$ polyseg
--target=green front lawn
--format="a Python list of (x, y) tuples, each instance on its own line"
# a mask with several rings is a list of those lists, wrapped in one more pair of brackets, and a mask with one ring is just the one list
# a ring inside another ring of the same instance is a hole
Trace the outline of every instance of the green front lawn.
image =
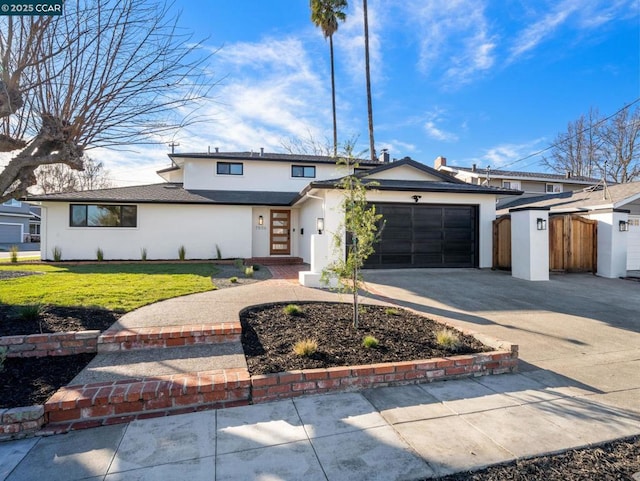
[(217, 289), (212, 283), (211, 276), (218, 271), (212, 263), (130, 263), (113, 263), (73, 265), (38, 264), (0, 264), (0, 271), (36, 271), (44, 274), (0, 280), (0, 303), (12, 305), (44, 304), (64, 306), (88, 306), (99, 307), (126, 312), (151, 303), (174, 297)]

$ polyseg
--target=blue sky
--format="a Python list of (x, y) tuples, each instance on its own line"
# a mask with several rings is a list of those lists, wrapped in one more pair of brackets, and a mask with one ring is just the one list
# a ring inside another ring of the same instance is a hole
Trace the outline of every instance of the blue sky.
[[(539, 156), (515, 162), (548, 146), (570, 121), (594, 107), (607, 116), (640, 97), (640, 1), (632, 0), (369, 0), (372, 85), (376, 149), (388, 148), (392, 158), (409, 156), (430, 166), (438, 155), (447, 157), (449, 165), (506, 167), (512, 170), (540, 170)], [(181, 25), (193, 31), (196, 38), (206, 38), (205, 47), (215, 53), (211, 58), (211, 76), (220, 82), (212, 91), (212, 103), (203, 110), (209, 120), (176, 133), (176, 152), (203, 152), (218, 146), (221, 151), (252, 150), (283, 151), (282, 143), (291, 138), (331, 139), (332, 132), (328, 42), (310, 21), (308, 0), (239, 0), (234, 2), (177, 0), (174, 7), (182, 11)], [(339, 139), (357, 136), (359, 151), (368, 148), (361, 0), (350, 1), (346, 19), (334, 37)], [(96, 151), (90, 155), (104, 162), (120, 185), (161, 180), (153, 172), (168, 165), (167, 145), (127, 154)]]

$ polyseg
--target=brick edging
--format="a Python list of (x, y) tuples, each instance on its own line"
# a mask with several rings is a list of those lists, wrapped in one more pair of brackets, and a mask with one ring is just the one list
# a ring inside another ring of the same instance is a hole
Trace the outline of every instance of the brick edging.
[(22, 407), (7, 409), (0, 408), (0, 441), (6, 439), (16, 439), (31, 436), (39, 430), (45, 424), (44, 405), (33, 405), (35, 406)]
[(0, 346), (7, 349), (6, 357), (33, 357), (62, 356), (86, 353), (93, 353), (97, 352), (97, 341), (100, 334), (100, 330), (86, 330), (88, 331), (67, 332), (6, 336), (0, 337)]
[(518, 350), (517, 345), (509, 345), (510, 349), (473, 354), (421, 360), (367, 365), (291, 371), (280, 373), (251, 376), (252, 393), (251, 402), (256, 404), (305, 395), (407, 384), (414, 384), (511, 372), (517, 372)]

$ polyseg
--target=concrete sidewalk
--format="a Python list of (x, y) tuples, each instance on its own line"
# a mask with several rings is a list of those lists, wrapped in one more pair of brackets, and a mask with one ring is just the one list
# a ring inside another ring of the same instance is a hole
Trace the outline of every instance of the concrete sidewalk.
[[(294, 480), (419, 480), (482, 467), (519, 458), (535, 456), (603, 442), (640, 433), (640, 402), (633, 402), (639, 372), (629, 365), (628, 389), (623, 392), (605, 376), (620, 367), (622, 353), (635, 353), (639, 347), (631, 345), (596, 353), (604, 360), (595, 367), (601, 382), (588, 382), (576, 371), (575, 350), (568, 350), (567, 344), (587, 354), (591, 346), (554, 338), (541, 333), (535, 344), (537, 351), (524, 349), (529, 362), (521, 374), (497, 376), (306, 397), (270, 403), (143, 420), (47, 437), (0, 443), (0, 480), (176, 480), (240, 480), (263, 479)], [(195, 316), (237, 313), (238, 306), (280, 301), (324, 300), (339, 299), (337, 295), (296, 285), (282, 280), (272, 280), (246, 286), (179, 298), (142, 309), (120, 319), (130, 327), (144, 324), (155, 312), (171, 313), (172, 323), (182, 318), (189, 323)], [(514, 286), (514, 281), (493, 273), (467, 273), (469, 285), (464, 285), (465, 271), (457, 271), (451, 282), (470, 298), (472, 289), (491, 289), (490, 281)], [(525, 325), (533, 316), (523, 310), (509, 312), (510, 323), (522, 329), (510, 331), (533, 343), (536, 332)], [(460, 307), (446, 312), (468, 322), (476, 321), (476, 331), (500, 329), (496, 322), (480, 324), (479, 309), (463, 311)], [(381, 283), (377, 287), (412, 302), (434, 305), (433, 300), (386, 287)], [(556, 319), (557, 314), (543, 305), (545, 294), (536, 303), (535, 321)], [(606, 330), (601, 315), (591, 325), (581, 319), (582, 328)], [(631, 344), (637, 339), (633, 324), (621, 333)], [(586, 312), (589, 294), (584, 293), (578, 302)], [(562, 373), (554, 367), (564, 363), (573, 366)], [(504, 307), (518, 300), (504, 296)], [(418, 281), (405, 278), (406, 286), (415, 286)], [(593, 332), (589, 342), (597, 343), (598, 334)], [(612, 331), (623, 327), (610, 320)], [(379, 278), (388, 280), (392, 274), (381, 273)], [(442, 301), (435, 306), (443, 313)], [(532, 290), (531, 282), (521, 288)], [(566, 312), (570, 304), (561, 304)], [(483, 310), (485, 322), (490, 316)]]

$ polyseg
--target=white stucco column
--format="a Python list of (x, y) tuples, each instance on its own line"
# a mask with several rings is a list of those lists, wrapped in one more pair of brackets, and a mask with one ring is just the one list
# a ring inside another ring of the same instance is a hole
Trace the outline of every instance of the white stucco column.
[(597, 270), (596, 275), (603, 277), (612, 278), (622, 277), (626, 276), (627, 258), (627, 245), (628, 231), (620, 231), (620, 222), (628, 222), (629, 210), (609, 209), (609, 210), (595, 211), (588, 216), (591, 219), (598, 221), (597, 242)]
[(533, 281), (544, 281), (549, 280), (549, 251), (548, 208), (523, 208), (510, 210), (511, 218), (511, 261), (512, 277)]
[(342, 215), (340, 209), (340, 197), (333, 192), (329, 192), (326, 196), (325, 200), (324, 219), (324, 229), (322, 233), (318, 232), (312, 234), (310, 241), (310, 271), (303, 271), (299, 273), (299, 283), (304, 286), (318, 288), (337, 287), (337, 279), (331, 279), (329, 283), (325, 284), (320, 281), (322, 272), (332, 261), (336, 254), (333, 250), (333, 237), (334, 233), (341, 229), (342, 221)]

